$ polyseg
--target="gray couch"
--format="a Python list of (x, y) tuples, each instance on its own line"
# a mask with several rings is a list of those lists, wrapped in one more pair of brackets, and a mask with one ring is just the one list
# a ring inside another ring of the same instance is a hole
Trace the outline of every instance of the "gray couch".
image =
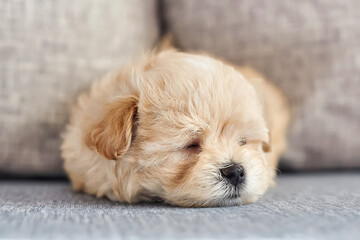
[(69, 183), (64, 181), (2, 181), (0, 187), (0, 238), (11, 239), (117, 239), (234, 239), (238, 238), (257, 239), (261, 238), (308, 239), (359, 239), (360, 233), (360, 174), (352, 172), (343, 173), (280, 175), (276, 188), (271, 189), (258, 203), (236, 207), (208, 208), (182, 208), (159, 204), (141, 204), (131, 205), (112, 202), (106, 199), (98, 199), (92, 196), (72, 192)]
[[(249, 0), (234, 1), (152, 0), (117, 1), (75, 0), (71, 1), (3, 0), (0, 4), (0, 239), (181, 239), (283, 238), (288, 239), (360, 239), (360, 110), (357, 105), (360, 100), (360, 48), (358, 42), (360, 34), (360, 2), (356, 0), (305, 0), (301, 1)], [(172, 33), (179, 49), (205, 51), (238, 64), (253, 66), (284, 90), (293, 109), (293, 123), (290, 129), (289, 149), (282, 160), (277, 184), (259, 202), (244, 206), (221, 208), (180, 208), (159, 203), (128, 205), (73, 192), (65, 177), (59, 152), (60, 136), (68, 117), (69, 107), (75, 100), (78, 93), (89, 87), (90, 82), (109, 71), (114, 71), (144, 51), (152, 48), (165, 30)]]

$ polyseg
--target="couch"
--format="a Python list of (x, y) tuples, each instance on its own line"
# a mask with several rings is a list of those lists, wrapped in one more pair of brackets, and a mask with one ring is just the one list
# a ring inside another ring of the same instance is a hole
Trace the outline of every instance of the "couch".
[[(302, 1), (246, 0), (236, 1), (150, 0), (116, 1), (76, 0), (72, 1), (4, 0), (0, 2), (0, 239), (225, 239), (246, 238), (250, 239), (271, 238), (294, 239), (360, 239), (360, 113), (358, 105), (360, 98), (360, 48), (358, 42), (360, 34), (360, 2), (356, 0), (306, 0)], [(181, 208), (158, 203), (124, 204), (73, 192), (62, 168), (59, 146), (62, 132), (68, 119), (69, 108), (78, 94), (88, 88), (91, 82), (109, 71), (114, 71), (154, 46), (165, 32), (171, 32), (178, 48), (187, 51), (203, 51), (242, 65), (248, 65), (258, 70), (282, 89), (288, 98), (292, 109), (292, 124), (289, 131), (289, 148), (282, 158), (276, 186), (272, 188), (256, 203), (244, 206), (211, 208)]]

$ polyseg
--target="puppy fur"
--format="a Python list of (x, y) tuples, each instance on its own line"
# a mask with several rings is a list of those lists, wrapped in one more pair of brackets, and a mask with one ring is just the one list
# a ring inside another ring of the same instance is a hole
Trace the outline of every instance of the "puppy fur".
[[(65, 168), (75, 190), (83, 191), (100, 197), (105, 196), (113, 200), (132, 203), (142, 201), (153, 201), (159, 199), (171, 204), (189, 207), (242, 205), (256, 201), (268, 188), (273, 182), (279, 157), (286, 147), (286, 131), (289, 120), (289, 114), (287, 102), (279, 90), (250, 68), (239, 68), (205, 55), (178, 52), (174, 50), (165, 50), (160, 52), (146, 55), (136, 65), (125, 67), (117, 74), (108, 75), (94, 83), (90, 91), (81, 95), (73, 109), (70, 122), (63, 136), (62, 153)], [(232, 186), (221, 176), (220, 169), (232, 163), (240, 164), (245, 171), (246, 181), (239, 187)]]

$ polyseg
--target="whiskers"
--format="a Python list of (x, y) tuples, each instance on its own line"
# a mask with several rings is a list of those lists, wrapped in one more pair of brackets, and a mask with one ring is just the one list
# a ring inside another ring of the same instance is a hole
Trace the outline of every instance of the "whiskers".
[(215, 205), (220, 206), (226, 206), (241, 205), (242, 201), (241, 196), (245, 189), (245, 184), (239, 185), (240, 186), (235, 186), (231, 184), (227, 183), (229, 182), (223, 178), (220, 173), (216, 173), (218, 174), (215, 174), (215, 179), (216, 179), (213, 184), (213, 189), (217, 189), (213, 192), (216, 192)]

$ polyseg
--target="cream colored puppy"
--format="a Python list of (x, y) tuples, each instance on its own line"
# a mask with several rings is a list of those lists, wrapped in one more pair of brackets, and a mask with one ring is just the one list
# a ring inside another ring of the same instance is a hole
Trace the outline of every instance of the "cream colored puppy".
[(138, 65), (124, 68), (117, 75), (109, 75), (94, 83), (90, 92), (80, 96), (77, 104), (73, 109), (70, 123), (67, 127), (62, 148), (62, 154), (65, 161), (65, 169), (71, 179), (74, 190), (81, 190), (99, 197), (106, 196), (114, 201), (131, 202), (162, 200), (168, 203), (183, 206), (219, 206), (240, 205), (256, 201), (267, 189), (273, 181), (279, 156), (286, 148), (286, 130), (289, 119), (288, 107), (284, 98), (279, 90), (250, 69), (237, 68), (208, 56), (178, 52), (173, 50), (167, 50), (143, 58)]

